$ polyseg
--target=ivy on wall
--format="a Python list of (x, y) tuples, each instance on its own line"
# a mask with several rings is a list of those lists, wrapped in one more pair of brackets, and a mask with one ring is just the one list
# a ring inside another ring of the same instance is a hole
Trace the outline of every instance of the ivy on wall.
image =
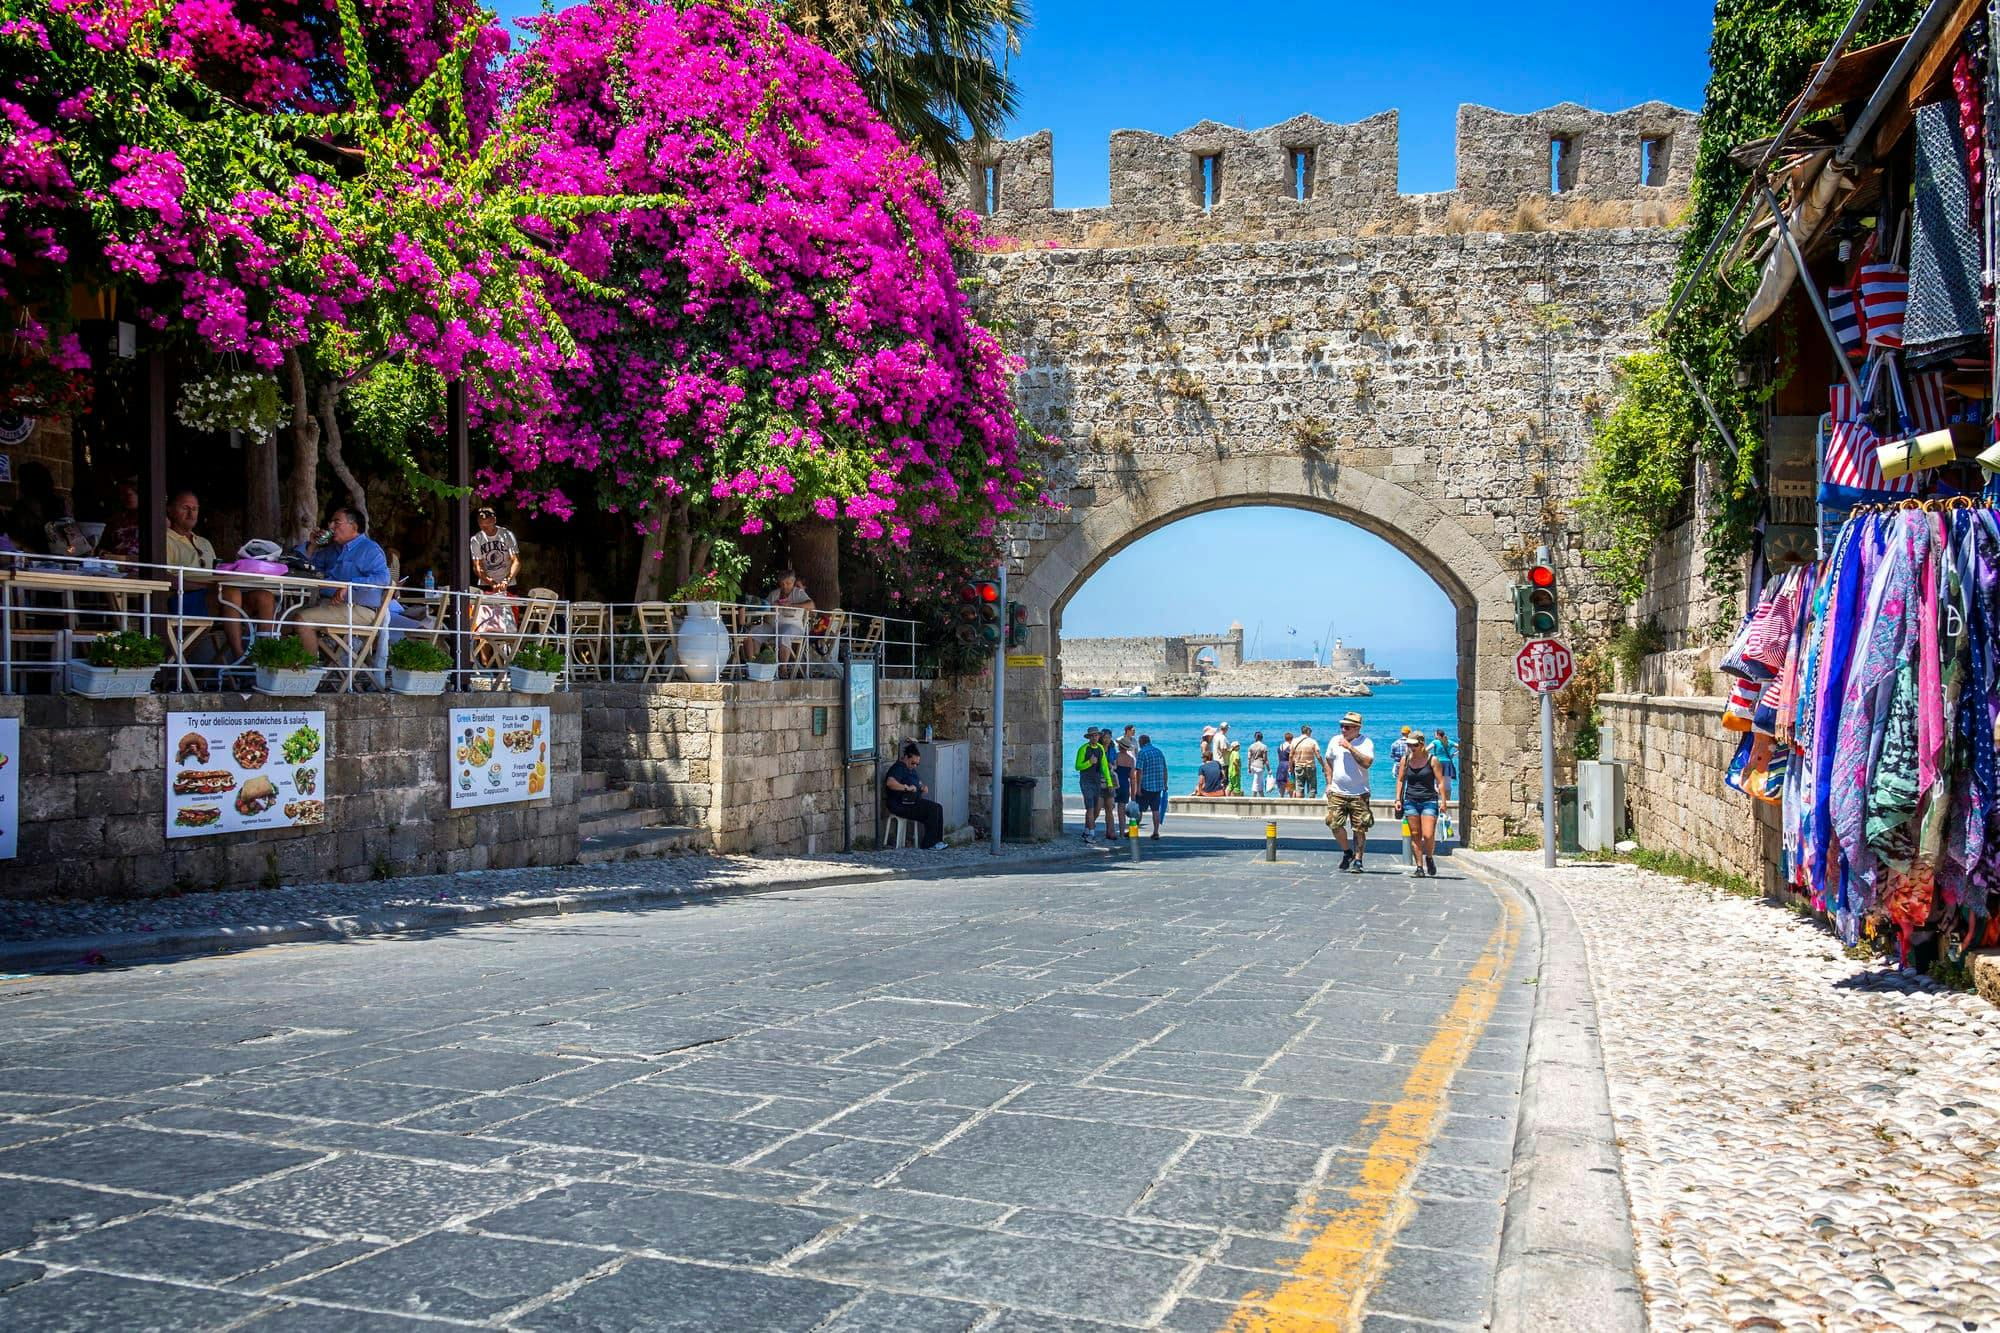
[[(1621, 363), (1618, 399), (1596, 428), (1582, 503), (1588, 555), (1629, 603), (1645, 592), (1647, 554), (1672, 524), (1682, 519), (1698, 461), (1713, 483), (1705, 536), (1708, 591), (1721, 603), (1733, 606), (1762, 502), (1761, 408), (1774, 388), (1767, 378), (1738, 385), (1738, 368), (1773, 356), (1771, 324), (1746, 338), (1738, 324), (1757, 277), (1754, 266), (1744, 263), (1731, 272), (1704, 277), (1657, 348)], [(1718, 0), (1710, 49), (1711, 76), (1704, 101), (1692, 199), (1677, 266), (1677, 291), (1736, 202), (1749, 173), (1728, 159), (1732, 147), (1776, 132), (1787, 108), (1830, 48), (1853, 12), (1853, 0)], [(1923, 7), (1922, 0), (1879, 0), (1849, 50), (1910, 31)], [(1674, 361), (1676, 357), (1693, 370), (1740, 448), (1733, 452), (1713, 427)], [(1725, 630), (1733, 617), (1725, 612), (1713, 621)]]

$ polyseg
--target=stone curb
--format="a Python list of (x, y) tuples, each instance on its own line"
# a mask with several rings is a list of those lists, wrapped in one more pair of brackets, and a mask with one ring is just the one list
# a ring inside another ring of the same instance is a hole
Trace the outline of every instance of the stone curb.
[(1006, 860), (977, 868), (960, 865), (910, 869), (859, 868), (820, 876), (696, 889), (639, 886), (590, 894), (561, 894), (476, 905), (440, 904), (378, 912), (254, 924), (63, 937), (0, 944), (0, 972), (31, 972), (73, 967), (93, 954), (110, 964), (217, 954), (286, 943), (339, 941), (372, 936), (427, 933), (484, 923), (661, 905), (685, 901), (875, 883), (1028, 872), (1105, 859), (1093, 852), (1074, 855)]
[(1516, 890), (1533, 906), (1541, 933), (1540, 967), (1494, 1288), (1493, 1333), (1644, 1333), (1648, 1325), (1636, 1269), (1635, 1241), (1610, 1108), (1587, 953), (1580, 930), (1562, 896), (1546, 883), (1475, 852), (1459, 852), (1464, 863)]

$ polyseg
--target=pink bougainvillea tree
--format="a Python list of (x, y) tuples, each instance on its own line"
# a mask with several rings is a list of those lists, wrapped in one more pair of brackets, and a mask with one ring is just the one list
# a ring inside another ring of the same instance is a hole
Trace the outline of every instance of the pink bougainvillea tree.
[[(468, 379), (489, 404), (538, 404), (548, 397), (547, 372), (574, 351), (543, 295), (544, 280), (563, 267), (545, 248), (590, 201), (567, 197), (536, 208), (518, 194), (513, 163), (539, 139), (532, 101), (479, 134), (483, 61), (494, 46), (490, 21), (470, 6), (347, 0), (327, 6), (135, 0), (0, 0), (0, 121), (0, 297), (18, 317), (14, 341), (57, 373), (81, 374), (91, 361), (73, 333), (63, 332), (72, 283), (100, 284), (130, 298), (122, 307), (161, 337), (194, 345), (239, 380), (282, 375), (294, 449), (284, 514), (259, 515), (254, 469), (252, 521), (292, 536), (314, 523), (321, 452), (357, 502), (362, 491), (340, 452), (341, 396), (391, 366)], [(370, 37), (365, 11), (405, 24), (381, 39)], [(255, 438), (268, 442), (267, 423), (245, 420)]]
[(840, 524), (864, 543), (906, 548), (921, 528), (988, 538), (1036, 494), (1007, 387), (1011, 366), (994, 336), (971, 318), (953, 258), (979, 241), (971, 219), (952, 216), (937, 177), (874, 112), (846, 68), (763, 11), (745, 6), (648, 0), (592, 0), (530, 23), (535, 38), (508, 69), (507, 96), (549, 96), (549, 141), (525, 163), (524, 185), (535, 194), (656, 195), (657, 204), (584, 218), (560, 251), (571, 266), (619, 295), (565, 290), (552, 298), (584, 355), (554, 373), (548, 413), (495, 422), (504, 468), (490, 480), (528, 505), (567, 515), (578, 484), (648, 537), (653, 560), (680, 581), (702, 567), (709, 544), (781, 524)]

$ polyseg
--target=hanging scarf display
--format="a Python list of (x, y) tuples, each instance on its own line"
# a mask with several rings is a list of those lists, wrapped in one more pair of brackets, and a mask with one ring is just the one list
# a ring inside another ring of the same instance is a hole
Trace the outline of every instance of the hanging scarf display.
[(1945, 932), (1956, 948), (1983, 937), (2000, 899), (2000, 525), (1994, 509), (1961, 500), (1863, 509), (1847, 519), (1822, 563), (1789, 571), (1766, 588), (1723, 664), (1756, 701), (1728, 778), (1731, 787), (1780, 806), (1787, 879), (1830, 915), (1844, 939), (1853, 942), (1871, 919), (1892, 931), (1906, 952), (1914, 932), (1932, 928)]

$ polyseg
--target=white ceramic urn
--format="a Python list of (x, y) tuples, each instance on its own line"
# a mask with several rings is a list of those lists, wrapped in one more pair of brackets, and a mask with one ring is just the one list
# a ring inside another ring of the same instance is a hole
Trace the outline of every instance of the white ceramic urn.
[(721, 671), (731, 656), (731, 636), (721, 620), (717, 601), (688, 602), (688, 609), (677, 630), (676, 646), (681, 667), (690, 681), (711, 683), (719, 680)]

